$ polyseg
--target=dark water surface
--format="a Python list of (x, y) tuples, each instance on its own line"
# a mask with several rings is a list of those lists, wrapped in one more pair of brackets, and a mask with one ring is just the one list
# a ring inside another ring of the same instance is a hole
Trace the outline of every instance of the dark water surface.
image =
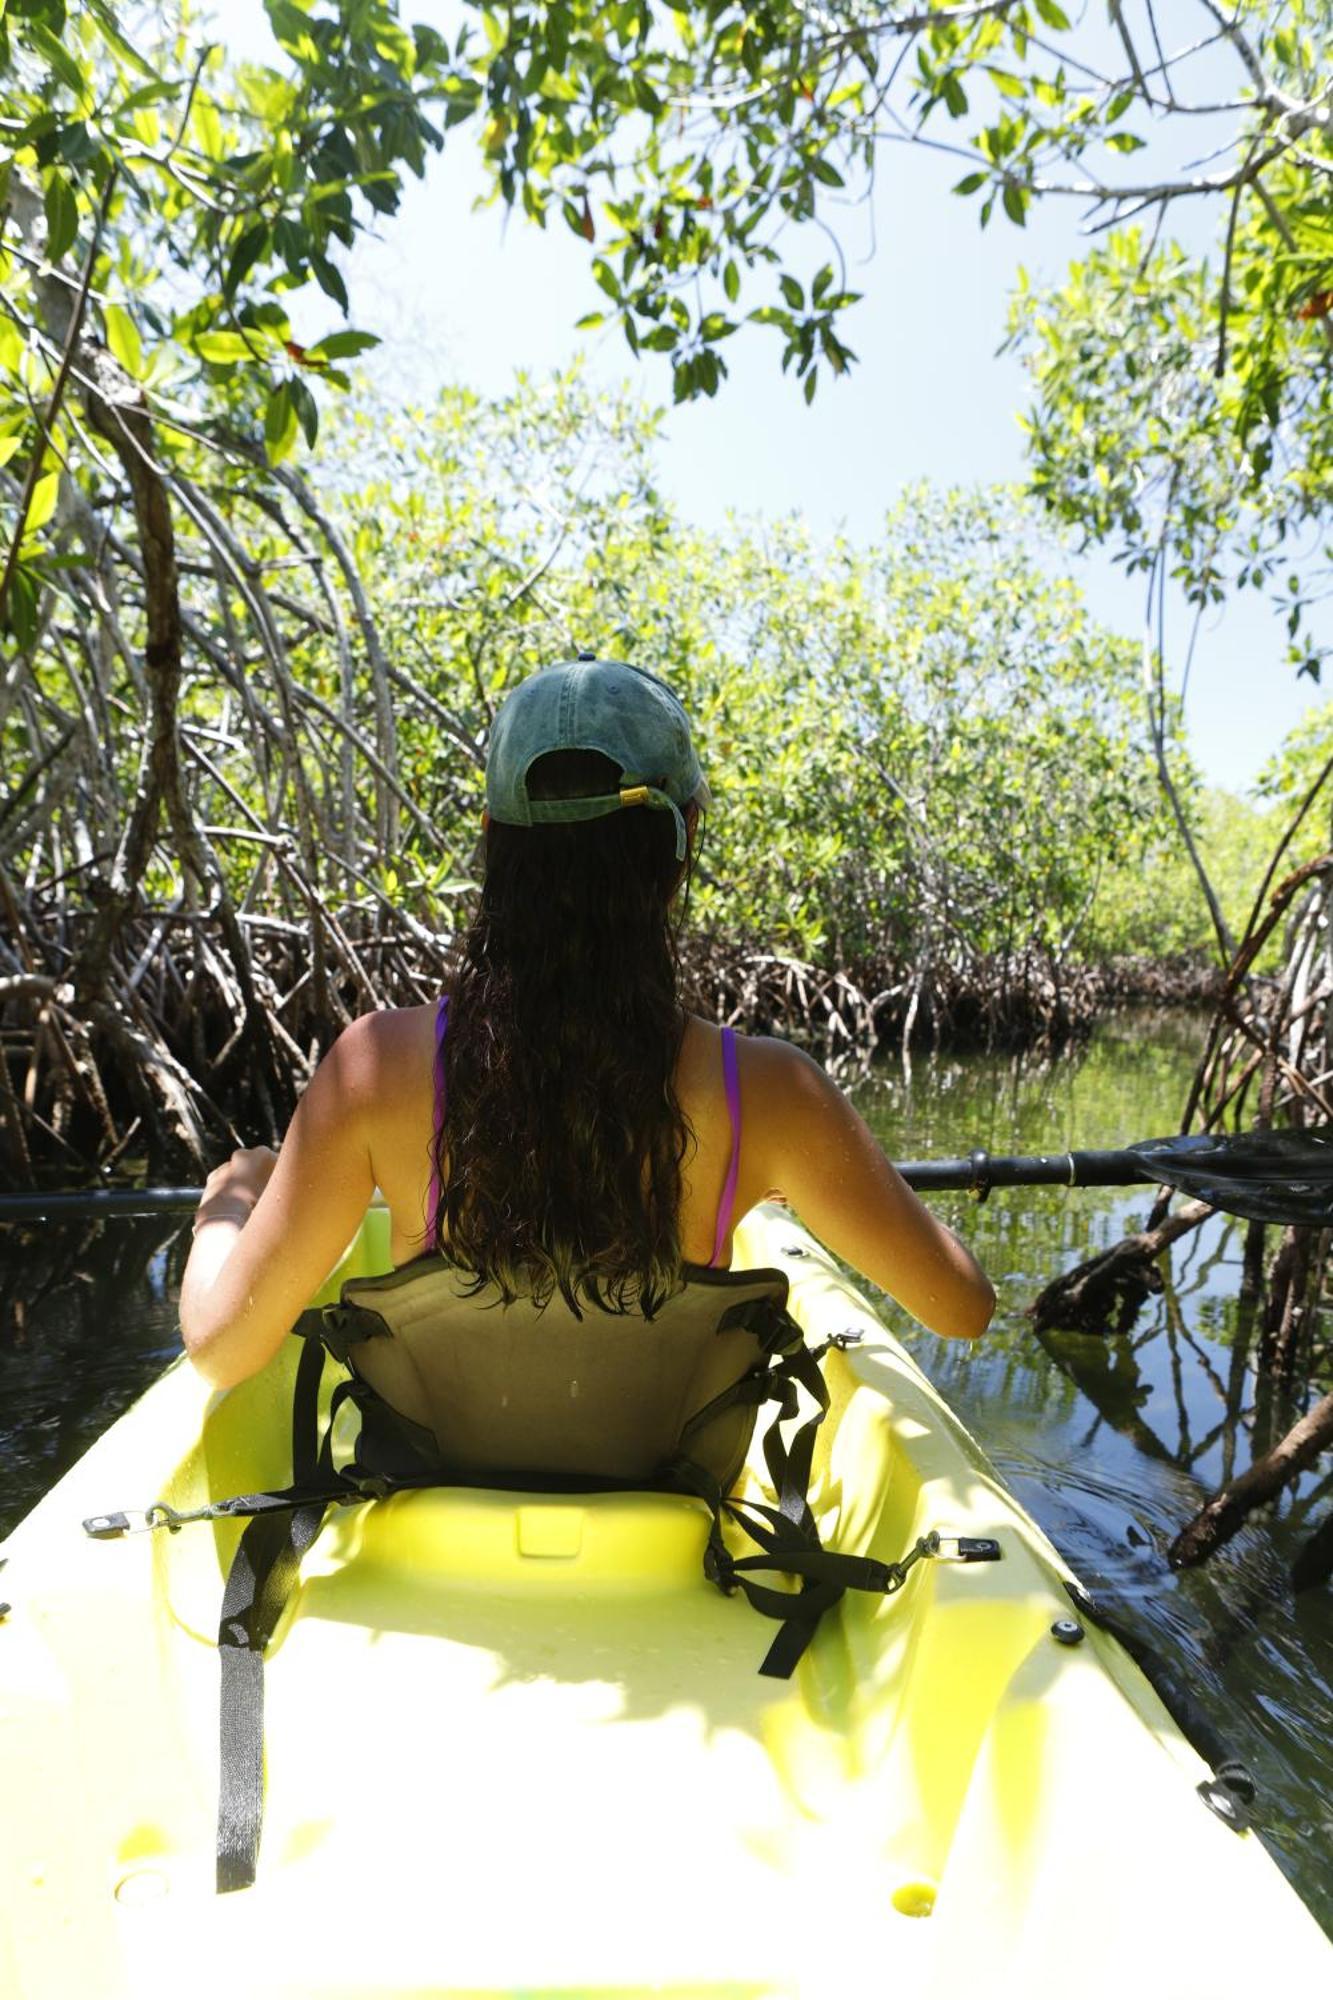
[[(919, 1333), (892, 1307), (887, 1316), (1075, 1570), (1168, 1661), (1259, 1781), (1258, 1823), (1264, 1836), (1326, 1930), (1333, 1922), (1333, 1586), (1293, 1595), (1288, 1570), (1296, 1551), (1333, 1503), (1333, 1470), (1325, 1459), (1201, 1570), (1173, 1576), (1164, 1557), (1171, 1540), (1220, 1481), (1249, 1465), (1254, 1441), (1275, 1442), (1303, 1407), (1256, 1407), (1254, 1375), (1233, 1363), (1243, 1226), (1215, 1219), (1177, 1248), (1171, 1281), (1125, 1338), (1033, 1334), (1022, 1310), (1050, 1278), (1115, 1240), (1148, 1210), (1147, 1190), (999, 1191), (983, 1206), (949, 1195), (934, 1204), (973, 1246), (995, 1281), (1001, 1302), (990, 1334), (975, 1348)], [(5, 1533), (177, 1351), (175, 1305), (185, 1241), (169, 1221), (0, 1230), (0, 1534)], [(916, 1064), (910, 1081), (893, 1069), (859, 1093), (860, 1106), (897, 1158), (1117, 1145), (1175, 1130), (1198, 1041), (1194, 1023), (1178, 1015), (1134, 1015), (1109, 1021), (1084, 1053), (1049, 1065), (983, 1056)], [(1315, 1386), (1333, 1383), (1328, 1312), (1316, 1330)]]

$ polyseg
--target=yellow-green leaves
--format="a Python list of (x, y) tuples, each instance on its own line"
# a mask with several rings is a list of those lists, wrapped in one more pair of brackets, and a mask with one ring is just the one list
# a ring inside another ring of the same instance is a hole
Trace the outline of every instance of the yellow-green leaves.
[(106, 329), (107, 345), (114, 356), (130, 375), (137, 377), (142, 370), (143, 354), (140, 332), (130, 313), (123, 306), (109, 302), (102, 310)]
[(25, 539), (39, 533), (50, 521), (55, 513), (58, 501), (60, 477), (59, 469), (55, 468), (38, 479), (34, 487), (25, 525)]
[(269, 463), (276, 466), (289, 456), (295, 445), (298, 433), (298, 416), (292, 399), (290, 382), (284, 382), (269, 392), (265, 408), (264, 433), (266, 455)]

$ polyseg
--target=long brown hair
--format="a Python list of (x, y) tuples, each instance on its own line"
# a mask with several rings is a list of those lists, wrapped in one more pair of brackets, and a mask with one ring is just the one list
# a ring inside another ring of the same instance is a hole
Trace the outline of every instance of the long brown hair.
[[(652, 1315), (680, 1282), (679, 1212), (682, 1162), (693, 1137), (675, 1093), (674, 1073), (685, 1022), (678, 1001), (677, 863), (672, 815), (636, 806), (597, 820), (526, 827), (489, 823), (483, 888), (450, 997), (445, 1047), (445, 1116), (438, 1158), (442, 1190), (436, 1244), (483, 1285), (494, 1283), (507, 1300), (523, 1293), (544, 1304), (557, 1290), (576, 1313), (584, 1300), (606, 1310)], [(527, 776), (533, 797), (580, 797), (617, 789), (618, 766), (594, 752), (562, 751), (539, 759)]]

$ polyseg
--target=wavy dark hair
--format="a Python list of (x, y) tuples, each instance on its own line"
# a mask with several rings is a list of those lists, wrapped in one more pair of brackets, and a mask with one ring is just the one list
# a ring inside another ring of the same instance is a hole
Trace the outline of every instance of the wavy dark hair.
[[(675, 1093), (674, 1074), (685, 1022), (678, 998), (677, 862), (673, 816), (635, 806), (596, 820), (525, 827), (489, 822), (480, 903), (452, 986), (445, 1043), (445, 1117), (439, 1152), (442, 1191), (436, 1243), (456, 1263), (509, 1299), (525, 1294), (543, 1305), (558, 1291), (577, 1314), (585, 1300), (604, 1310), (652, 1315), (681, 1282), (679, 1219), (682, 1164), (693, 1137)], [(616, 790), (621, 776), (614, 762), (594, 752), (560, 751), (537, 760), (527, 778), (533, 797), (587, 797)]]

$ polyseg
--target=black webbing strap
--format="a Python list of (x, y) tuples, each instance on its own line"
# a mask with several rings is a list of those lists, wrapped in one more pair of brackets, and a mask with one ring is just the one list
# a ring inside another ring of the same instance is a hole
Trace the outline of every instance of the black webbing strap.
[(318, 1394), (323, 1372), (325, 1351), (318, 1339), (305, 1338), (303, 1342), (297, 1368), (292, 1407), (292, 1485), (313, 1485), (316, 1481), (319, 1455), (318, 1416)]
[(251, 1515), (228, 1572), (218, 1632), (220, 1667), (220, 1772), (216, 1851), (216, 1884), (219, 1894), (245, 1888), (254, 1883), (263, 1818), (264, 1674), (266, 1650), (298, 1579), (301, 1558), (318, 1536), (330, 1500), (348, 1501), (366, 1497), (349, 1477), (335, 1471), (332, 1452), (334, 1420), (352, 1385), (345, 1382), (335, 1387), (324, 1437), (320, 1440), (318, 1402), (325, 1350), (321, 1341), (306, 1337), (298, 1364), (292, 1410), (292, 1487), (236, 1497), (205, 1512)]
[(220, 1778), (216, 1853), (218, 1893), (249, 1887), (255, 1878), (263, 1813), (264, 1655), (297, 1578), (302, 1555), (318, 1535), (326, 1505), (318, 1501), (283, 1513), (257, 1513), (244, 1530), (227, 1579), (218, 1636), (221, 1671), (220, 1734)]
[[(923, 1535), (899, 1563), (823, 1549), (808, 1498), (815, 1440), (829, 1407), (829, 1393), (819, 1364), (823, 1349), (811, 1350), (802, 1342), (789, 1346), (761, 1377), (749, 1377), (721, 1394), (682, 1434), (683, 1445), (701, 1424), (730, 1402), (776, 1400), (779, 1406), (761, 1444), (777, 1505), (726, 1495), (712, 1474), (683, 1454), (670, 1469), (673, 1482), (704, 1499), (712, 1515), (704, 1562), (705, 1574), (727, 1595), (740, 1589), (753, 1609), (778, 1622), (780, 1628), (758, 1670), (764, 1677), (790, 1678), (823, 1616), (850, 1588), (888, 1595), (901, 1588), (914, 1564), (941, 1551), (938, 1534)], [(736, 1558), (723, 1541), (721, 1526), (724, 1515), (741, 1528), (762, 1553)], [(798, 1384), (815, 1405), (788, 1444), (781, 1426), (798, 1414)], [(757, 1581), (755, 1572), (799, 1577), (801, 1586), (797, 1593)]]

